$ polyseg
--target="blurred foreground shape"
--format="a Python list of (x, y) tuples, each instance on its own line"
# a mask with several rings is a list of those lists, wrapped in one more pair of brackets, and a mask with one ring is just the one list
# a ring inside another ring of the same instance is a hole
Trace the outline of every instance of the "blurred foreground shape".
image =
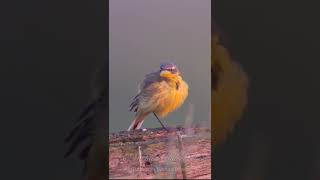
[(165, 131), (161, 128), (155, 129), (148, 129), (145, 131), (140, 130), (130, 131), (123, 131), (116, 133), (110, 134), (109, 139), (109, 179), (150, 179), (154, 178), (161, 179), (165, 178), (178, 179), (186, 178), (187, 179), (211, 179), (211, 134), (209, 128), (191, 128), (185, 129), (177, 128), (170, 132)]
[(212, 120), (211, 126), (215, 143), (219, 143), (223, 142), (232, 131), (236, 123), (241, 117), (246, 108), (247, 102), (248, 80), (247, 74), (243, 71), (239, 64), (235, 62), (232, 58), (230, 51), (225, 45), (222, 40), (221, 34), (217, 31), (217, 27), (214, 26), (212, 35), (211, 54), (211, 82), (212, 92), (211, 96)]

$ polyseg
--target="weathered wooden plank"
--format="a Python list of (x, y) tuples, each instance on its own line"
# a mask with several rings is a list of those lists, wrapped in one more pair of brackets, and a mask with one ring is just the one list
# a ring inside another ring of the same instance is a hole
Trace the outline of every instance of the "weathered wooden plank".
[(173, 178), (180, 179), (184, 178), (189, 179), (211, 179), (211, 130), (207, 128), (182, 128), (172, 129), (168, 132), (160, 128), (157, 129), (139, 130), (129, 132), (125, 131), (112, 134), (109, 137), (109, 178), (114, 179), (132, 179)]

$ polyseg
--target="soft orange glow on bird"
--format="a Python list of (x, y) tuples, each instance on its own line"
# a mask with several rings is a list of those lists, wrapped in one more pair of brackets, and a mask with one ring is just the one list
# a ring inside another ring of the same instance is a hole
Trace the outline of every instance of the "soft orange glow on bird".
[[(164, 63), (160, 65), (160, 70), (146, 75), (144, 81), (140, 84), (140, 88), (138, 92), (130, 106), (130, 110), (136, 112), (135, 118), (132, 123), (128, 129), (128, 131), (140, 128), (146, 116), (151, 113), (154, 113), (156, 117), (164, 117), (181, 106), (187, 97), (188, 95), (188, 87), (187, 83), (183, 80), (178, 69), (175, 64), (171, 63)], [(160, 123), (162, 122), (158, 119)]]
[(219, 143), (223, 142), (232, 131), (236, 123), (241, 117), (246, 107), (247, 103), (248, 78), (246, 73), (242, 69), (239, 64), (234, 61), (231, 56), (227, 48), (222, 45), (221, 41), (220, 36), (217, 32), (213, 32), (212, 37), (212, 42), (211, 51), (212, 55), (211, 60), (212, 78), (212, 89), (211, 98), (212, 106), (211, 104), (212, 112), (212, 126), (214, 141), (215, 143)]

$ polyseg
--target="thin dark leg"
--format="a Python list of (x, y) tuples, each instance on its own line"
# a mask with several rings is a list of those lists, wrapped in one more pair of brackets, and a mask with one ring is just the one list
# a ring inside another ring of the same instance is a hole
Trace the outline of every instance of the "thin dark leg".
[(168, 128), (165, 126), (164, 125), (160, 120), (157, 115), (153, 112), (154, 115), (162, 126), (163, 128), (169, 132)]

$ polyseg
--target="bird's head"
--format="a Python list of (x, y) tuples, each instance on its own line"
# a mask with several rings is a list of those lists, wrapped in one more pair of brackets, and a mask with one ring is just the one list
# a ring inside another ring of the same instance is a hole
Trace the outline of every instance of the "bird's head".
[(164, 78), (172, 79), (176, 79), (176, 78), (180, 77), (180, 72), (176, 65), (174, 63), (170, 62), (165, 62), (167, 63), (162, 63), (160, 66), (160, 76)]

